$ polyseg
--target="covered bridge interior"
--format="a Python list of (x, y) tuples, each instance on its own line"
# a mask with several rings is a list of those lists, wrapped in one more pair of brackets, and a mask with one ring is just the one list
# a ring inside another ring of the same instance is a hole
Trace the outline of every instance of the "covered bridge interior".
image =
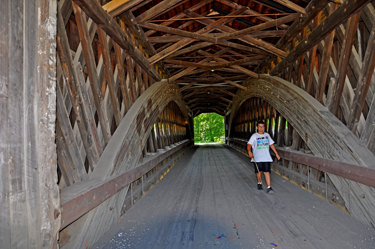
[[(256, 183), (250, 163), (245, 161), (247, 139), (256, 131), (256, 121), (265, 120), (267, 131), (276, 143), (281, 159), (272, 163), (273, 176), (277, 185), (288, 180), (293, 183), (283, 190), (295, 193), (290, 198), (280, 190), (270, 202), (281, 205), (286, 217), (276, 216), (280, 230), (289, 229), (296, 242), (276, 240), (287, 248), (302, 248), (297, 240), (300, 227), (313, 226), (314, 217), (321, 215), (342, 229), (325, 231), (335, 238), (343, 237), (344, 243), (327, 239), (320, 243), (305, 234), (316, 236), (311, 230), (302, 232), (312, 248), (356, 246), (357, 241), (345, 242), (345, 232), (352, 235), (359, 231), (371, 246), (375, 232), (375, 51), (375, 1), (366, 0), (75, 0), (1, 0), (0, 17), (0, 94), (1, 98), (0, 141), (0, 248), (94, 248), (103, 236), (124, 217), (136, 220), (141, 210), (151, 218), (153, 210), (141, 209), (167, 200), (167, 192), (181, 188), (171, 212), (184, 201), (194, 203), (199, 192), (205, 193), (205, 202), (191, 208), (185, 222), (190, 222), (192, 217), (197, 228), (202, 224), (198, 218), (217, 199), (210, 202), (210, 193), (204, 189), (206, 179), (211, 179), (213, 187), (224, 174), (232, 184), (225, 196), (234, 203), (233, 193), (245, 193), (244, 184), (254, 181), (247, 189), (255, 188)], [(200, 114), (213, 112), (222, 115), (225, 121), (225, 145), (194, 147), (194, 118)], [(172, 243), (168, 235), (149, 248), (174, 248), (209, 248), (218, 242), (215, 236), (210, 246), (203, 243), (212, 240), (203, 230), (189, 230), (177, 235), (182, 239)], [(299, 212), (292, 204), (297, 202), (305, 197), (309, 204), (320, 207), (320, 211), (313, 214), (300, 213), (309, 221), (289, 218)], [(243, 210), (265, 197), (252, 189), (246, 202), (238, 204)], [(259, 237), (247, 237), (255, 248), (268, 248)], [(222, 248), (248, 248), (240, 241)], [(261, 228), (259, 232), (272, 236), (278, 233), (271, 229)], [(238, 230), (241, 224), (234, 223), (235, 240), (241, 241)], [(126, 248), (119, 244), (114, 245), (102, 243), (102, 248)], [(258, 219), (269, 214), (265, 212), (251, 214)], [(262, 209), (272, 208), (260, 201)], [(180, 231), (173, 225), (171, 231)]]

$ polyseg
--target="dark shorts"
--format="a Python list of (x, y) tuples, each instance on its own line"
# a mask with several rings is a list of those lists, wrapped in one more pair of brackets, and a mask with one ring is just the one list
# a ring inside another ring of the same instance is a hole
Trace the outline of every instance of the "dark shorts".
[[(257, 162), (258, 167), (260, 172), (271, 172), (271, 162)], [(256, 173), (258, 173), (258, 170), (255, 163), (253, 161), (255, 172)]]

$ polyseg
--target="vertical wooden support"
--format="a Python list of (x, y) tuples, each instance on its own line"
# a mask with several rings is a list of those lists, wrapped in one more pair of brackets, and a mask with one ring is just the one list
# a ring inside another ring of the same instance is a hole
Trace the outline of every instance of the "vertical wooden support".
[(161, 132), (161, 122), (159, 117), (156, 122), (156, 130), (158, 145), (159, 149), (164, 149), (165, 147)]
[(352, 104), (347, 124), (348, 128), (352, 130), (355, 134), (360, 116), (362, 112), (363, 108), (365, 104), (366, 98), (370, 85), (372, 76), (373, 76), (375, 65), (375, 24), (374, 24), (370, 34), (365, 55), (363, 60), (361, 72), (357, 82), (355, 94)]
[[(90, 165), (93, 170), (96, 164), (99, 159), (99, 153), (97, 152), (101, 150), (99, 143), (94, 143), (97, 141), (97, 137), (96, 133), (93, 134), (91, 127), (93, 124), (93, 119), (91, 111), (87, 109), (88, 105), (85, 105), (79, 82), (80, 82), (76, 69), (73, 65), (73, 61), (71, 57), (70, 48), (69, 49), (68, 39), (63, 23), (62, 17), (60, 11), (58, 11), (58, 28), (57, 45), (57, 49), (62, 67), (62, 70), (66, 80), (66, 87), (68, 91), (71, 102), (73, 106), (73, 110), (76, 114), (78, 118), (78, 122), (77, 122), (81, 136)], [(61, 102), (58, 103), (65, 103), (61, 95)]]
[[(299, 61), (298, 72), (297, 76), (297, 80), (296, 85), (299, 87), (301, 87), (301, 82), (303, 69), (305, 54), (304, 54), (300, 57)], [(302, 35), (301, 40), (302, 40), (306, 37), (307, 33), (307, 27), (305, 27), (302, 32)]]
[(337, 69), (337, 74), (335, 78), (335, 83), (333, 87), (333, 93), (332, 98), (328, 100), (328, 107), (331, 112), (335, 115), (337, 115), (341, 98), (343, 92), (345, 79), (347, 74), (347, 69), (354, 40), (360, 15), (360, 11), (348, 19), (344, 42), (343, 43), (340, 55), (339, 65)]
[[(317, 97), (316, 98), (319, 102), (323, 103), (323, 94), (326, 87), (327, 77), (329, 69), (329, 64), (331, 57), (332, 48), (335, 34), (335, 30), (333, 30), (325, 39), (325, 43), (323, 55), (321, 60), (321, 64), (319, 72), (318, 89)], [(336, 8), (336, 4), (334, 3), (329, 3), (330, 7), (329, 8), (329, 14), (331, 14)]]
[(280, 124), (279, 119), (280, 115), (279, 112), (276, 111), (275, 124), (275, 128), (274, 141), (277, 145), (278, 144), (278, 140), (279, 128), (279, 122)]
[(130, 106), (129, 100), (130, 100), (128, 92), (126, 85), (126, 80), (124, 68), (124, 63), (122, 53), (122, 51), (120, 47), (117, 43), (114, 43), (114, 47), (116, 60), (116, 63), (118, 71), (118, 75), (120, 83), (120, 87), (122, 95), (122, 97), (125, 107), (125, 113), (129, 110)]
[(57, 248), (58, 231), (60, 226), (60, 199), (57, 181), (57, 170), (55, 136), (56, 108), (56, 25), (56, 17), (57, 1), (37, 0), (24, 1), (18, 0), (6, 0), (1, 2), (0, 15), (0, 59), (1, 63), (0, 74), (0, 158), (0, 186), (0, 248)]
[(285, 142), (285, 127), (286, 121), (284, 117), (281, 117), (279, 128), (279, 132), (277, 140), (278, 142), (278, 146), (284, 146)]
[(114, 79), (112, 69), (112, 63), (110, 58), (110, 54), (107, 41), (107, 37), (104, 31), (99, 27), (97, 27), (97, 30), (99, 38), (100, 45), (102, 53), (104, 65), (106, 79), (109, 91), (111, 102), (115, 120), (116, 122), (116, 126), (119, 126), (121, 120), (119, 108), (119, 105), (114, 87)]
[(132, 100), (131, 102), (134, 103), (134, 102), (137, 98), (136, 89), (135, 90), (134, 74), (134, 70), (133, 61), (129, 55), (125, 52), (126, 59), (127, 65), (127, 70), (129, 82), (130, 89)]
[(154, 127), (151, 131), (151, 135), (153, 140), (155, 151), (156, 153), (159, 148), (160, 150), (160, 147), (159, 147), (157, 139), (155, 135), (156, 135), (155, 133), (155, 129)]
[[(62, 138), (64, 141), (58, 145), (67, 146), (65, 147), (61, 147), (59, 146), (58, 150), (66, 150), (67, 154), (71, 159), (72, 165), (66, 164), (68, 165), (60, 165), (64, 167), (60, 169), (62, 172), (66, 172), (69, 176), (67, 178), (71, 184), (84, 180), (88, 178), (84, 166), (84, 162), (80, 154), (78, 145), (77, 144), (70, 123), (68, 114), (65, 109), (64, 105), (58, 104), (57, 107), (57, 119), (59, 126), (57, 127), (58, 135), (62, 135), (62, 137), (58, 137), (58, 139)], [(57, 103), (64, 103), (64, 101), (59, 87), (57, 87)]]
[[(312, 87), (313, 75), (315, 65), (314, 60), (315, 60), (317, 47), (319, 45), (316, 45), (310, 50), (309, 55), (309, 73), (308, 82), (306, 85), (306, 92), (310, 93), (311, 94)], [(314, 28), (315, 28), (320, 25), (321, 13), (320, 11), (314, 19)]]

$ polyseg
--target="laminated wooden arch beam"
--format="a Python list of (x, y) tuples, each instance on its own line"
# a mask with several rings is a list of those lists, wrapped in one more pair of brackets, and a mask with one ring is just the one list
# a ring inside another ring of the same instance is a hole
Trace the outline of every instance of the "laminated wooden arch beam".
[[(82, 192), (90, 186), (90, 181), (93, 185), (99, 179), (105, 181), (124, 172), (132, 169), (137, 166), (138, 162), (155, 122), (166, 106), (172, 101), (176, 103), (184, 115), (188, 117), (188, 111), (185, 104), (181, 98), (176, 84), (169, 84), (167, 80), (163, 80), (152, 85), (134, 102), (121, 122), (111, 139), (90, 176), (88, 181), (79, 184), (87, 184), (84, 189), (78, 185), (73, 185), (61, 190), (61, 203), (68, 203), (70, 199), (75, 197), (77, 192)], [(128, 188), (124, 188), (101, 204), (61, 231), (71, 237), (61, 248), (85, 248), (85, 242), (82, 238), (88, 239), (89, 247), (109, 229), (109, 224), (117, 221), (121, 214), (122, 205), (127, 193)], [(68, 224), (62, 224), (63, 227)]]
[[(364, 145), (360, 141), (358, 137), (354, 134), (325, 107), (305, 91), (295, 85), (276, 77), (261, 75), (260, 79), (249, 79), (242, 84), (247, 87), (246, 91), (240, 90), (237, 95), (232, 104), (229, 125), (229, 138), (231, 129), (232, 121), (242, 103), (247, 99), (254, 97), (262, 98), (275, 108), (293, 127), (305, 142), (308, 146), (315, 156), (370, 168), (374, 170), (375, 155)], [(375, 197), (373, 188), (332, 174), (328, 174), (333, 183), (339, 191), (345, 202), (347, 208), (351, 214), (360, 220), (369, 224), (375, 224)], [(366, 198), (360, 197), (364, 195)]]

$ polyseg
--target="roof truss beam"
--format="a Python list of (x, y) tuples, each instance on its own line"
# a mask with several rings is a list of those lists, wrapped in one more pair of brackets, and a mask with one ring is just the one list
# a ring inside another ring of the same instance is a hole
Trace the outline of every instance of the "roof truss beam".
[(131, 56), (144, 70), (156, 80), (158, 81), (162, 78), (155, 68), (150, 64), (142, 53), (135, 47), (133, 42), (121, 28), (119, 24), (112, 19), (99, 4), (96, 0), (73, 0), (99, 27), (105, 31), (107, 35), (111, 37), (115, 42)]

